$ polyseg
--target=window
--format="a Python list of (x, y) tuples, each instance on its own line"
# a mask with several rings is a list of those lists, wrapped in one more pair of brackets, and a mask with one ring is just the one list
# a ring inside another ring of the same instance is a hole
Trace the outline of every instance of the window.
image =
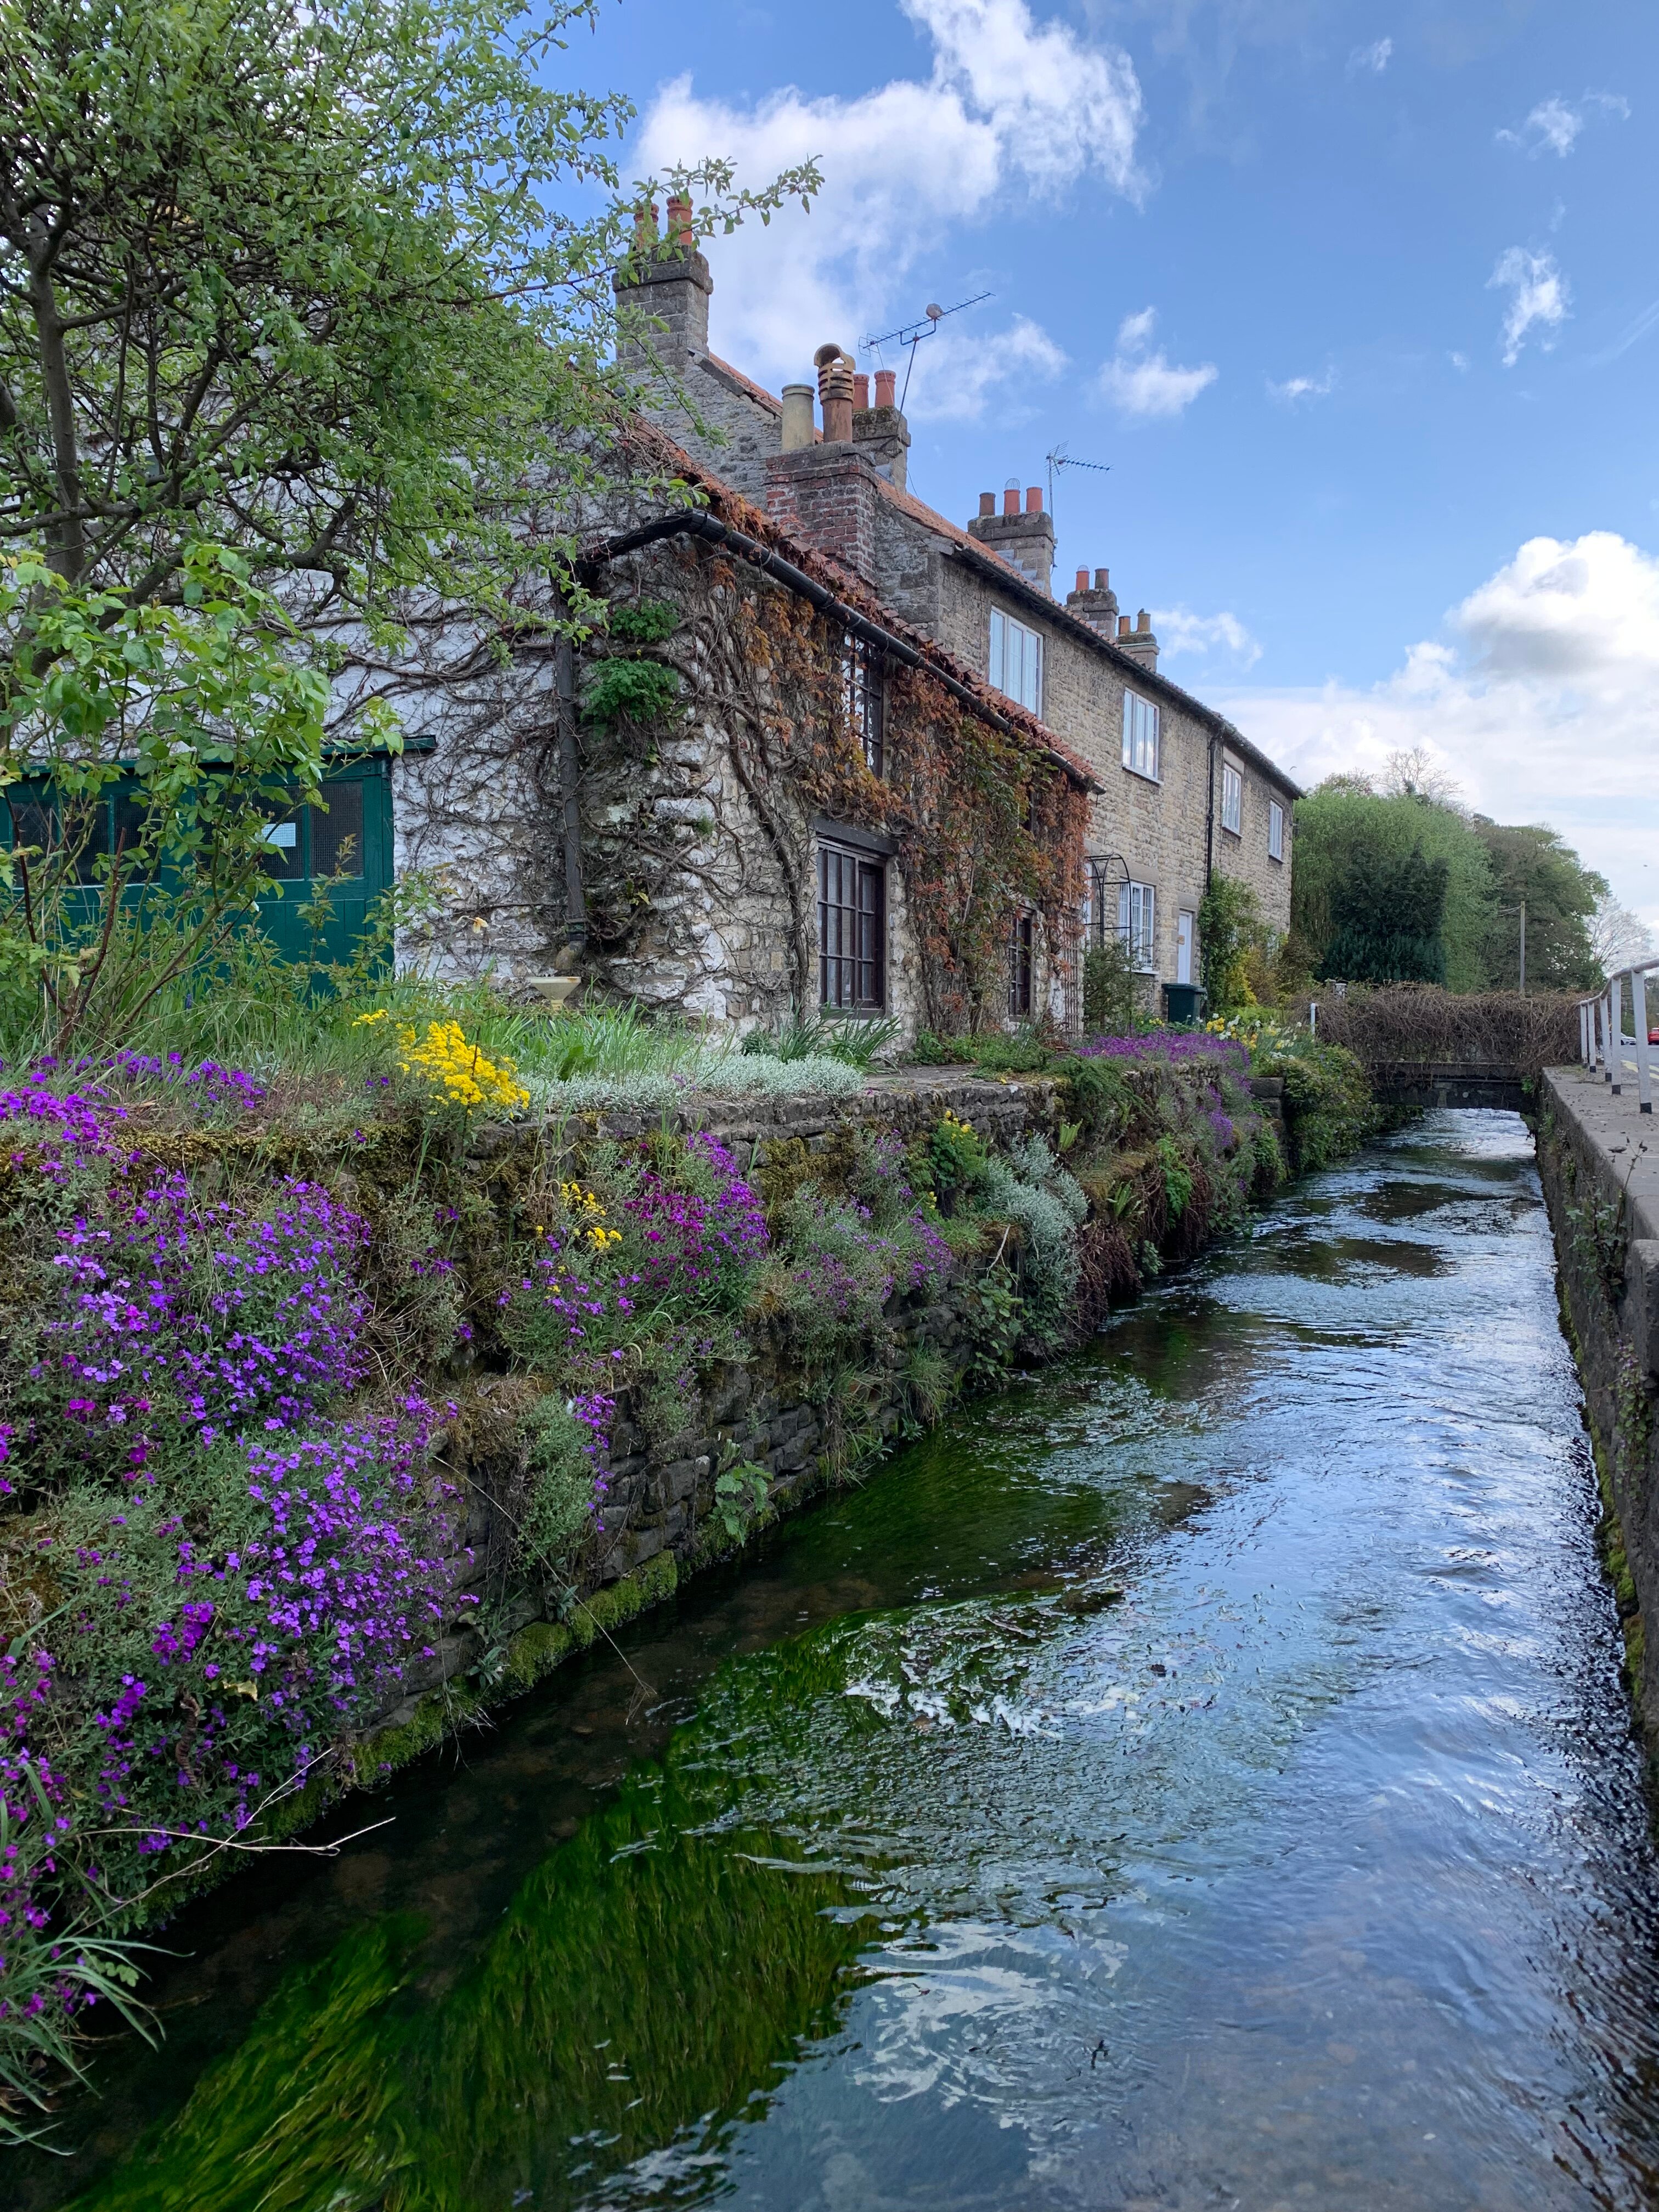
[(884, 773), (884, 666), (879, 651), (848, 633), (843, 635), (842, 659), (842, 695), (843, 709), (850, 732), (861, 747), (871, 774), (879, 778)]
[(1035, 933), (1035, 917), (1029, 914), (1016, 918), (1011, 937), (1008, 1012), (1011, 1018), (1030, 1018), (1032, 1009)]
[(996, 609), (991, 611), (988, 679), (993, 686), (1037, 714), (1042, 712), (1042, 635)]
[(1155, 704), (1127, 690), (1123, 697), (1122, 762), (1125, 768), (1152, 780), (1159, 780), (1159, 710)]
[(1155, 968), (1155, 887), (1131, 881), (1119, 886), (1119, 934), (1127, 947), (1133, 965), (1146, 973)]
[(1268, 855), (1274, 861), (1283, 861), (1284, 811), (1279, 803), (1269, 801)]
[(1243, 778), (1239, 769), (1224, 762), (1222, 772), (1221, 823), (1224, 830), (1236, 835), (1242, 835), (1242, 812)]
[(821, 843), (818, 849), (818, 922), (820, 956), (820, 1001), (823, 1006), (849, 1011), (879, 1010), (885, 1000), (885, 872), (884, 864), (860, 854)]

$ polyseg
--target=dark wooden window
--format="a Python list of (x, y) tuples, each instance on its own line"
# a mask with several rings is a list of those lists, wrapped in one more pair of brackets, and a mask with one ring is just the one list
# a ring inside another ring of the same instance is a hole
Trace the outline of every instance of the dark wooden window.
[(868, 768), (878, 778), (884, 774), (884, 665), (879, 651), (849, 634), (843, 635), (842, 660), (842, 705), (849, 729), (861, 747)]
[(820, 1003), (826, 1007), (853, 1011), (881, 1009), (885, 1004), (885, 871), (884, 862), (826, 843), (818, 847), (818, 924), (820, 954)]
[(1012, 1018), (1029, 1018), (1032, 1010), (1035, 932), (1034, 917), (1029, 914), (1017, 918), (1011, 936), (1008, 1012)]

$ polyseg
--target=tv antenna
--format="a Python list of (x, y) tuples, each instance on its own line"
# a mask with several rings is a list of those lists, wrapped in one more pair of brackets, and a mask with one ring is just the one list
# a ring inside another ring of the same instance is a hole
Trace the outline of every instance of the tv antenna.
[(1054, 482), (1056, 471), (1068, 468), (1081, 469), (1101, 473), (1110, 472), (1110, 465), (1098, 464), (1069, 456), (1065, 443), (1061, 441), (1045, 456), (1048, 470), (1048, 501), (1051, 523), (1054, 518)]
[(909, 359), (898, 404), (902, 411), (915, 359), (915, 350), (921, 341), (934, 334), (940, 322), (949, 316), (994, 296), (988, 290), (947, 308), (933, 302), (926, 307), (922, 318), (881, 335), (866, 337), (860, 349), (877, 350), (888, 342), (909, 349)]

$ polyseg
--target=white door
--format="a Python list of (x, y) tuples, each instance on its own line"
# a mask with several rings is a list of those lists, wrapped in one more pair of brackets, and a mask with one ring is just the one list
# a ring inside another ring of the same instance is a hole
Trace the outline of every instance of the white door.
[(1189, 985), (1193, 980), (1193, 957), (1195, 921), (1194, 915), (1190, 911), (1180, 910), (1177, 919), (1176, 957), (1176, 982)]

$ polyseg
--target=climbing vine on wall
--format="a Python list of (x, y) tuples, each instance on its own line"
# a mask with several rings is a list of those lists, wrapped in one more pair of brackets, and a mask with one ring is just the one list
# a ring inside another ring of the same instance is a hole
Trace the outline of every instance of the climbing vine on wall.
[[(649, 638), (633, 612), (640, 579), (617, 574), (613, 632), (629, 641), (629, 672), (653, 664), (678, 677), (690, 738), (715, 722), (744, 802), (738, 822), (703, 822), (702, 832), (728, 842), (723, 866), (787, 914), (789, 994), (802, 1006), (815, 1000), (812, 822), (815, 816), (889, 835), (896, 841), (927, 1024), (945, 1034), (995, 1025), (1006, 1012), (1010, 930), (1017, 913), (1037, 915), (1053, 963), (1073, 958), (1088, 800), (1036, 740), (971, 714), (927, 670), (888, 668), (882, 775), (872, 773), (848, 710), (840, 628), (797, 594), (762, 581), (738, 560), (679, 544), (650, 556), (651, 591), (671, 590), (681, 620)], [(617, 854), (626, 847), (629, 885), (610, 900), (618, 926), (653, 899), (675, 868), (701, 873), (689, 838), (653, 823), (644, 793), (621, 795), (627, 772), (657, 760), (670, 717), (647, 731), (643, 713), (616, 725), (592, 757), (598, 781), (617, 795), (608, 810), (605, 841)]]

